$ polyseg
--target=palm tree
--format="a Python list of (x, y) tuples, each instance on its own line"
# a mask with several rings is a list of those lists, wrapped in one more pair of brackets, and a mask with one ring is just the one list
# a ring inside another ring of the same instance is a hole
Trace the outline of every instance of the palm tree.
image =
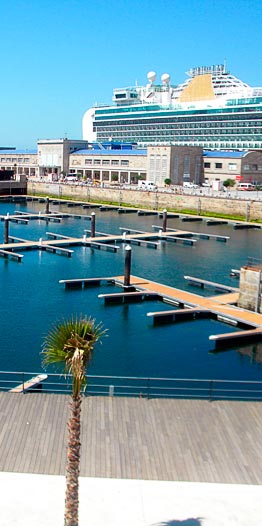
[(81, 405), (83, 388), (86, 386), (86, 372), (93, 354), (93, 350), (96, 343), (106, 333), (101, 324), (96, 324), (94, 319), (90, 318), (73, 318), (68, 321), (64, 321), (54, 326), (44, 340), (42, 353), (43, 355), (43, 366), (54, 364), (59, 364), (62, 368), (62, 372), (66, 375), (72, 375), (72, 396), (70, 404), (70, 414), (68, 424), (68, 439), (67, 450), (66, 473), (65, 526), (78, 526), (79, 485), (80, 457), (80, 423)]

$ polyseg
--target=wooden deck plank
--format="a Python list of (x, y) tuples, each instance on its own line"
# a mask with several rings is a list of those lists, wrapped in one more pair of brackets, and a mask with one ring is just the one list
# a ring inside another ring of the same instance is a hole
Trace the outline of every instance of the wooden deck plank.
[[(244, 484), (262, 484), (262, 404), (258, 402), (247, 402), (186, 400), (95, 397), (88, 397), (83, 399), (82, 410), (82, 433), (81, 476), (166, 480), (179, 480)], [(0, 392), (0, 471), (59, 474), (64, 474), (65, 466), (65, 451), (67, 432), (68, 402), (69, 396), (38, 393), (32, 393), (23, 395)]]
[[(177, 301), (186, 306), (199, 307), (209, 310), (216, 314), (223, 316), (226, 318), (237, 320), (237, 321), (254, 327), (258, 327), (262, 325), (262, 314), (242, 309), (239, 308), (230, 304), (229, 294), (226, 294), (225, 303), (222, 303), (223, 296), (213, 297), (205, 297), (172, 287), (135, 276), (130, 276), (130, 284), (136, 286), (138, 290), (148, 291), (157, 293), (164, 298), (168, 298)], [(124, 276), (118, 276), (114, 278), (120, 283), (124, 281)], [(235, 299), (237, 293), (233, 293), (232, 299)]]

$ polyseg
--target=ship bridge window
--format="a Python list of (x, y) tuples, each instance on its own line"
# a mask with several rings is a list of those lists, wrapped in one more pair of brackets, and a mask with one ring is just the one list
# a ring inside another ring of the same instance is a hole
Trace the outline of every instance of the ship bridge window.
[(120, 94), (115, 94), (115, 99), (122, 99), (126, 98), (126, 93), (118, 93)]

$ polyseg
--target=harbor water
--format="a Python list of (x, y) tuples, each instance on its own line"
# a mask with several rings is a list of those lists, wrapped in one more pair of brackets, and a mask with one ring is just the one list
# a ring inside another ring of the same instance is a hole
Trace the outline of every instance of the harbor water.
[[(71, 258), (34, 249), (23, 252), (24, 256), (21, 263), (0, 257), (1, 292), (0, 300), (1, 316), (1, 338), (0, 371), (41, 371), (41, 348), (44, 337), (55, 323), (76, 314), (91, 315), (108, 330), (101, 346), (97, 346), (94, 357), (89, 369), (89, 374), (104, 375), (245, 380), (262, 380), (262, 344), (258, 343), (216, 352), (214, 342), (209, 340), (209, 335), (237, 330), (218, 321), (204, 319), (153, 327), (152, 319), (147, 316), (147, 312), (175, 308), (157, 301), (106, 306), (98, 294), (121, 291), (115, 285), (109, 284), (97, 287), (66, 290), (59, 280), (67, 279), (124, 275), (124, 244), (120, 244), (117, 253), (85, 247), (68, 247), (75, 251)], [(215, 295), (215, 290), (195, 288), (186, 281), (183, 276), (188, 275), (238, 287), (238, 280), (230, 275), (232, 267), (238, 269), (247, 263), (247, 257), (262, 258), (262, 230), (234, 230), (232, 225), (207, 226), (206, 222), (184, 222), (180, 219), (168, 219), (168, 227), (199, 232), (206, 232), (231, 237), (226, 243), (213, 239), (200, 239), (192, 246), (160, 241), (157, 249), (132, 245), (132, 274), (202, 295)], [(90, 227), (90, 221), (68, 217), (57, 223), (47, 222), (39, 219), (30, 221), (27, 225), (10, 223), (10, 235), (32, 240), (47, 239), (47, 232), (56, 232), (63, 235), (82, 237)], [(139, 216), (135, 214), (118, 214), (116, 210), (103, 212), (96, 208), (96, 230), (103, 233), (120, 234), (119, 227), (152, 231), (152, 225), (162, 225), (162, 220), (157, 216)], [(25, 203), (0, 203), (0, 215), (17, 211), (44, 212), (46, 204), (37, 201)], [(90, 215), (91, 211), (80, 207), (68, 208), (65, 204), (60, 206), (51, 204), (51, 211)], [(4, 239), (4, 223), (0, 222), (0, 240)]]

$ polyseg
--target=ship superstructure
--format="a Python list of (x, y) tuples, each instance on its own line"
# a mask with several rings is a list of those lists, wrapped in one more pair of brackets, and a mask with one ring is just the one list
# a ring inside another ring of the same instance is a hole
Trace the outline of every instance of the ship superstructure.
[(193, 145), (200, 146), (206, 149), (262, 149), (262, 88), (254, 88), (243, 82), (228, 72), (225, 65), (207, 66), (190, 69), (186, 81), (176, 86), (172, 85), (169, 74), (162, 74), (161, 79), (161, 84), (156, 84), (156, 73), (152, 71), (147, 74), (148, 83), (144, 86), (136, 86), (113, 90), (113, 106), (99, 106), (92, 108), (85, 113), (83, 120), (83, 138), (90, 141), (95, 140), (101, 142), (110, 140), (135, 142), (142, 146), (153, 145)]

